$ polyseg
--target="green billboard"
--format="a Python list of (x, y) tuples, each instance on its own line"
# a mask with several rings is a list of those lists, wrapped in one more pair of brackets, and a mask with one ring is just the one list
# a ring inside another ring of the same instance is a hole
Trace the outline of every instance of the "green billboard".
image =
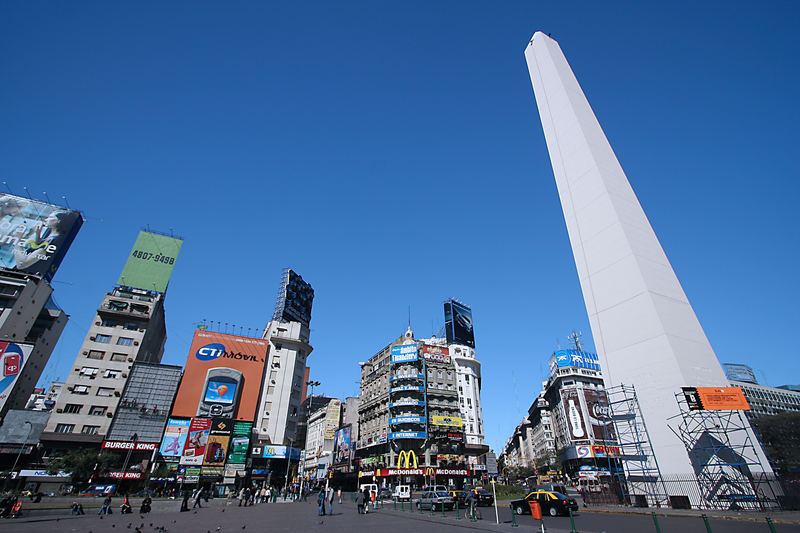
[(249, 446), (251, 430), (253, 423), (237, 421), (234, 424), (229, 453), (228, 454), (228, 464), (245, 464)]
[(118, 281), (118, 285), (163, 293), (166, 289), (183, 241), (180, 239), (144, 231), (141, 231), (138, 236), (120, 277)]

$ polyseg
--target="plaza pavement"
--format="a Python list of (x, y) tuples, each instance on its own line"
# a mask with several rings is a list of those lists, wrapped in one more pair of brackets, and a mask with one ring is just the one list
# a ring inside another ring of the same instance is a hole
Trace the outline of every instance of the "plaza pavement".
[[(314, 532), (323, 531), (349, 533), (403, 533), (419, 531), (468, 533), (474, 531), (516, 533), (540, 531), (540, 524), (529, 516), (518, 517), (518, 528), (513, 528), (511, 512), (507, 505), (498, 508), (499, 524), (495, 523), (494, 507), (481, 507), (482, 520), (474, 523), (464, 519), (456, 520), (453, 511), (447, 513), (411, 510), (405, 504), (402, 511), (390, 502), (366, 515), (358, 515), (354, 505), (346, 495), (343, 504), (334, 504), (334, 515), (318, 517), (315, 502), (284, 502), (238, 507), (236, 500), (212, 499), (201, 509), (179, 512), (181, 500), (154, 500), (152, 513), (142, 516), (137, 513), (126, 515), (119, 514), (120, 498), (114, 498), (114, 515), (97, 516), (97, 507), (86, 507), (87, 515), (70, 517), (69, 511), (62, 508), (39, 513), (35, 508), (25, 518), (0, 520), (0, 528), (19, 533), (183, 533)], [(575, 518), (576, 531), (583, 533), (635, 533), (656, 532), (652, 516), (646, 511), (622, 510), (593, 508), (578, 513)], [(763, 515), (740, 516), (712, 515), (709, 521), (712, 533), (771, 533)], [(676, 514), (661, 509), (658, 518), (661, 533), (708, 533), (700, 514)], [(569, 517), (545, 517), (544, 524), (548, 533), (571, 533), (571, 526)], [(800, 533), (800, 521), (788, 520), (780, 512), (774, 516), (776, 533)], [(83, 503), (100, 504), (98, 499), (82, 499)], [(138, 499), (134, 499), (134, 509), (138, 508)]]

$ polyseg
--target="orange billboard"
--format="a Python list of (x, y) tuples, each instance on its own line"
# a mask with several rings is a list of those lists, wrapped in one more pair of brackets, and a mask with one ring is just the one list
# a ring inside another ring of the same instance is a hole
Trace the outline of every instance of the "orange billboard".
[(172, 412), (173, 417), (221, 417), (250, 422), (254, 420), (267, 358), (268, 340), (197, 330), (192, 341), (180, 386), (178, 390)]
[(750, 408), (742, 390), (738, 387), (697, 387), (697, 392), (703, 409), (708, 410), (749, 410)]

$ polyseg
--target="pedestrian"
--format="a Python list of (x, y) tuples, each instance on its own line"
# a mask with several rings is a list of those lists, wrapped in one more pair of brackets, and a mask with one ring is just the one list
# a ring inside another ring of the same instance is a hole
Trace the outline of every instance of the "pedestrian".
[(72, 501), (72, 507), (71, 514), (74, 515), (85, 515), (82, 505), (76, 501)]
[(105, 514), (110, 514), (111, 512), (111, 505), (112, 499), (110, 495), (103, 500), (103, 502), (102, 506), (98, 514), (98, 515)]
[(140, 508), (140, 514), (145, 514), (150, 512), (151, 510), (152, 499), (148, 496), (145, 496), (145, 497), (142, 502)]
[(337, 492), (338, 498), (338, 503), (341, 504), (342, 504), (342, 492), (341, 488), (338, 488)]
[(367, 514), (369, 511), (370, 491), (368, 490), (370, 489), (364, 488), (362, 492), (364, 496), (364, 514)]
[(180, 512), (188, 512), (188, 503), (190, 496), (190, 492), (187, 488), (183, 492), (183, 497), (180, 509)]
[(194, 503), (192, 509), (199, 507), (202, 508), (201, 502), (202, 496), (202, 490), (198, 487), (193, 494)]
[(321, 489), (318, 496), (318, 515), (323, 517), (326, 513), (325, 512), (325, 493), (324, 489)]
[(333, 516), (333, 507), (335, 495), (334, 490), (330, 487), (329, 486), (326, 490), (326, 498), (328, 505), (329, 514)]
[(243, 486), (238, 493), (237, 497), (238, 501), (238, 506), (242, 506), (242, 502), (244, 498), (245, 490), (245, 489)]
[(276, 503), (277, 501), (279, 490), (277, 487), (273, 487), (271, 488), (272, 496), (272, 503)]
[(364, 514), (364, 510), (365, 498), (363, 490), (356, 493), (356, 498), (357, 510), (358, 514)]

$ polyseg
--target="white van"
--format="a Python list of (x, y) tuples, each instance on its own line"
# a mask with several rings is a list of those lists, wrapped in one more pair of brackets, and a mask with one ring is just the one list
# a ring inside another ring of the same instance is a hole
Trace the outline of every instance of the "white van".
[(411, 491), (409, 485), (399, 485), (394, 488), (393, 498), (398, 501), (410, 501), (411, 497)]
[(377, 499), (378, 489), (378, 484), (361, 484), (358, 491), (363, 492), (365, 489), (369, 491), (370, 501)]

